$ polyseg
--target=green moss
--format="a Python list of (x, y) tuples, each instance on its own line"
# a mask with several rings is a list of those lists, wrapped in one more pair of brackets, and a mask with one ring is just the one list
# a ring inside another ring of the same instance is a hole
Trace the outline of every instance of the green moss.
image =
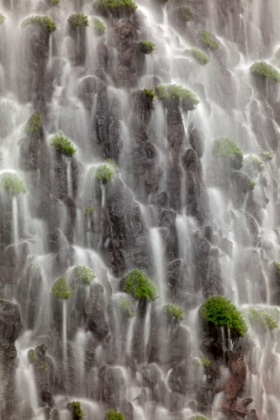
[(262, 151), (261, 153), (260, 151), (260, 156), (263, 160), (267, 161), (271, 161), (273, 157), (273, 153), (269, 151)]
[(203, 356), (200, 357), (202, 358), (196, 358), (192, 360), (192, 364), (197, 367), (201, 366), (208, 367), (213, 363), (207, 358)]
[(175, 98), (181, 100), (183, 105), (189, 110), (191, 110), (195, 109), (195, 106), (200, 102), (198, 98), (197, 98), (195, 94), (179, 85), (160, 85), (162, 86), (158, 86), (155, 90), (157, 97), (161, 100), (167, 100), (171, 98)]
[(58, 5), (59, 4), (61, 0), (51, 0), (51, 4), (54, 5)]
[(116, 410), (111, 409), (106, 412), (106, 420), (125, 420), (125, 419), (124, 415), (120, 412), (114, 411)]
[(100, 19), (96, 18), (93, 18), (93, 25), (95, 32), (96, 35), (99, 36), (103, 35), (105, 33), (106, 29), (105, 25), (103, 23)]
[(273, 264), (276, 277), (280, 280), (280, 262), (278, 261), (274, 261)]
[(38, 139), (42, 139), (43, 135), (43, 131), (42, 118), (40, 114), (36, 112), (32, 114), (28, 121), (24, 130), (25, 133), (30, 137), (31, 137)]
[(106, 164), (101, 164), (97, 169), (95, 173), (95, 176), (99, 183), (104, 185), (111, 181), (115, 175), (115, 172), (112, 167), (111, 167)]
[(110, 14), (114, 16), (119, 18), (123, 17), (127, 17), (134, 13), (137, 8), (136, 4), (131, 0), (98, 0), (98, 9), (100, 13), (106, 16)]
[(257, 62), (252, 65), (250, 69), (251, 73), (264, 79), (266, 79), (274, 81), (278, 83), (280, 82), (280, 74), (278, 70), (274, 67), (262, 61), (263, 62)]
[(145, 54), (150, 54), (155, 50), (156, 46), (155, 44), (149, 41), (140, 41), (139, 43), (140, 51)]
[(32, 16), (25, 19), (24, 20), (21, 24), (21, 27), (25, 27), (33, 24), (34, 25), (38, 25), (45, 29), (46, 29), (49, 34), (53, 33), (56, 29), (56, 25), (55, 21), (51, 18), (47, 16), (43, 16), (37, 15), (36, 16)]
[(71, 141), (65, 137), (61, 134), (58, 134), (51, 139), (51, 146), (58, 152), (66, 156), (70, 159), (71, 159), (76, 152), (76, 149)]
[(47, 372), (48, 368), (47, 364), (45, 364), (47, 363), (43, 361), (39, 363), (39, 366), (38, 366), (41, 371), (46, 372)]
[(215, 157), (220, 158), (224, 158), (229, 159), (232, 166), (238, 169), (240, 169), (242, 165), (243, 159), (243, 155), (242, 151), (236, 143), (232, 140), (228, 138), (219, 138), (214, 140), (212, 152)]
[(85, 209), (84, 211), (84, 215), (85, 217), (89, 217), (93, 215), (95, 211), (95, 209), (93, 205), (89, 204)]
[(178, 17), (185, 22), (188, 22), (193, 20), (193, 16), (192, 12), (190, 8), (185, 6), (180, 6), (178, 10)]
[(178, 306), (174, 304), (169, 303), (169, 304), (164, 305), (163, 310), (166, 315), (170, 321), (171, 320), (180, 321), (184, 319), (184, 313), (183, 309)]
[(5, 21), (5, 17), (1, 12), (0, 14), (0, 25), (2, 25)]
[(222, 296), (215, 296), (209, 298), (200, 308), (200, 314), (203, 319), (213, 324), (218, 327), (226, 327), (236, 332), (240, 337), (244, 336), (247, 330), (247, 326), (242, 315), (240, 311), (237, 310), (230, 300)]
[(250, 307), (248, 311), (246, 312), (248, 317), (249, 322), (251, 323), (258, 328), (259, 327), (266, 330), (270, 330), (277, 329), (278, 325), (274, 317), (268, 313), (268, 311), (255, 308), (256, 307)]
[(82, 28), (84, 29), (89, 26), (89, 22), (88, 18), (85, 14), (81, 12), (76, 12), (78, 13), (74, 13), (69, 16), (68, 21), (72, 28)]
[(0, 188), (4, 189), (10, 193), (11, 195), (16, 196), (19, 194), (28, 192), (23, 181), (17, 174), (8, 172), (5, 172), (0, 174)]
[(95, 279), (96, 277), (95, 273), (88, 267), (87, 266), (77, 265), (72, 271), (72, 276), (75, 284), (80, 283), (80, 284), (89, 285), (91, 281)]
[(78, 401), (73, 401), (72, 404), (73, 416), (73, 420), (80, 420), (84, 419), (84, 415), (85, 416), (81, 406), (81, 403)]
[(207, 420), (209, 419), (205, 417), (200, 415), (197, 415), (193, 416), (189, 419), (192, 420)]
[(124, 282), (123, 291), (130, 294), (133, 298), (138, 299), (146, 299), (152, 302), (156, 298), (158, 293), (156, 284), (151, 280), (147, 277), (145, 275), (142, 271), (136, 269), (131, 272), (125, 277)]
[(37, 360), (37, 354), (35, 350), (36, 349), (30, 349), (27, 354), (28, 359), (29, 363), (34, 364)]
[(153, 89), (143, 89), (142, 91), (144, 96), (149, 99), (154, 99), (156, 95), (155, 92), (155, 90)]
[(206, 65), (210, 60), (209, 56), (199, 49), (197, 48), (192, 48), (190, 51), (190, 52), (194, 58), (195, 58), (198, 63), (202, 65)]
[(70, 289), (66, 279), (64, 276), (60, 276), (55, 282), (52, 288), (51, 293), (55, 298), (60, 299), (66, 300), (70, 298), (73, 292)]
[(243, 163), (246, 168), (249, 172), (251, 176), (257, 175), (260, 172), (264, 171), (266, 168), (262, 160), (255, 156), (250, 155), (243, 160)]
[(253, 190), (256, 184), (255, 183), (252, 179), (249, 178), (249, 185), (251, 190)]
[(221, 45), (218, 41), (213, 33), (207, 30), (203, 30), (198, 33), (198, 38), (200, 42), (203, 46), (212, 50), (214, 50), (218, 49)]
[(133, 306), (131, 302), (127, 297), (123, 296), (119, 298), (117, 302), (117, 305), (128, 318), (131, 318), (135, 316), (135, 314)]

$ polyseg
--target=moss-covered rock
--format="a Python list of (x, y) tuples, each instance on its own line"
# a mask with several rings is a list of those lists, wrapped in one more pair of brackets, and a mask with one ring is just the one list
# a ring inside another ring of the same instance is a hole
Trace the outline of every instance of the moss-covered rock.
[(51, 141), (51, 145), (55, 150), (61, 154), (67, 156), (70, 160), (76, 152), (76, 149), (71, 141), (64, 136), (60, 133), (52, 138)]
[(156, 46), (155, 44), (150, 41), (144, 40), (142, 41), (140, 41), (139, 44), (140, 51), (145, 54), (150, 54), (155, 50)]
[(224, 159), (227, 162), (234, 168), (239, 170), (242, 166), (243, 162), (243, 153), (239, 146), (232, 140), (228, 138), (219, 138), (214, 140), (212, 151), (213, 156)]
[(85, 416), (81, 406), (81, 403), (78, 401), (73, 401), (72, 404), (72, 410), (73, 420), (80, 420), (84, 419)]
[(199, 64), (204, 65), (208, 64), (210, 60), (209, 56), (199, 49), (197, 48), (192, 48), (190, 51), (190, 53), (195, 59)]
[(178, 8), (177, 14), (180, 20), (185, 21), (183, 22), (188, 22), (193, 20), (193, 16), (192, 11), (189, 7), (186, 6), (182, 6)]
[(243, 162), (244, 168), (250, 176), (255, 176), (260, 172), (264, 171), (266, 168), (266, 166), (265, 165), (261, 159), (255, 156), (251, 155), (250, 155), (245, 158), (244, 158)]
[(120, 412), (118, 412), (112, 409), (111, 409), (106, 412), (106, 420), (125, 420), (125, 419), (124, 415)]
[(194, 93), (178, 85), (160, 85), (155, 89), (156, 95), (158, 99), (164, 101), (165, 103), (170, 99), (175, 99), (180, 100), (185, 110), (193, 110), (200, 101), (199, 100)]
[(3, 189), (9, 192), (11, 195), (16, 196), (22, 193), (26, 193), (27, 191), (24, 181), (15, 173), (9, 172), (5, 172), (0, 174), (0, 189)]
[(131, 0), (98, 0), (97, 5), (99, 12), (105, 16), (107, 16), (111, 14), (115, 17), (119, 18), (124, 17), (128, 17), (134, 13), (137, 8), (136, 4)]
[(88, 18), (85, 14), (81, 12), (76, 12), (78, 13), (74, 13), (69, 16), (68, 21), (70, 25), (73, 29), (78, 29), (76, 28), (84, 29), (89, 26), (89, 22)]
[(38, 112), (34, 112), (30, 117), (25, 127), (24, 131), (27, 135), (29, 137), (36, 140), (43, 140), (44, 133), (43, 130), (42, 118), (40, 114)]
[(169, 321), (174, 321), (178, 322), (184, 319), (184, 310), (180, 307), (174, 304), (170, 303), (165, 305), (164, 304), (163, 311), (164, 313), (167, 317)]
[(72, 271), (72, 280), (74, 284), (80, 284), (89, 285), (91, 281), (95, 279), (96, 277), (95, 273), (89, 267), (82, 265), (77, 265)]
[(250, 69), (251, 73), (252, 74), (264, 80), (271, 80), (278, 83), (280, 82), (280, 73), (276, 68), (271, 65), (267, 64), (268, 63), (261, 61), (263, 62), (257, 62), (252, 65)]
[(240, 311), (234, 306), (230, 300), (222, 296), (214, 296), (207, 299), (205, 303), (201, 306), (199, 311), (201, 318), (205, 321), (218, 327), (225, 327), (233, 331), (237, 335), (243, 337), (248, 329), (244, 319)]
[(98, 36), (100, 36), (104, 34), (106, 30), (106, 27), (101, 20), (97, 18), (93, 18), (93, 25), (95, 33)]
[(27, 18), (21, 23), (21, 27), (26, 27), (30, 25), (37, 25), (41, 27), (46, 30), (49, 34), (52, 34), (56, 29), (56, 24), (54, 20), (51, 17), (47, 16), (36, 15)]
[(260, 155), (261, 158), (265, 161), (271, 161), (273, 158), (273, 153), (269, 151), (261, 151), (259, 155)]
[(70, 298), (73, 292), (70, 289), (66, 279), (64, 276), (60, 276), (55, 282), (51, 290), (51, 293), (55, 298), (63, 300), (66, 300)]
[(135, 299), (140, 300), (144, 299), (150, 301), (155, 300), (158, 294), (157, 287), (155, 283), (147, 277), (141, 270), (135, 269), (127, 275), (124, 279), (122, 283), (122, 290), (127, 293), (131, 295)]
[(124, 296), (121, 296), (117, 301), (117, 305), (121, 310), (124, 315), (129, 318), (131, 318), (135, 316), (135, 311), (133, 305), (131, 301), (128, 297)]
[(246, 312), (245, 310), (245, 314), (248, 318), (248, 320), (253, 327), (259, 330), (263, 331), (277, 329), (278, 325), (274, 316), (268, 312), (272, 312), (268, 309), (259, 309), (255, 307), (250, 307)]
[(104, 185), (111, 181), (114, 177), (116, 173), (116, 168), (111, 163), (107, 161), (107, 162), (108, 163), (99, 165), (97, 169), (95, 169), (93, 173), (95, 177), (98, 181), (99, 183)]
[(198, 34), (198, 38), (201, 45), (206, 48), (215, 51), (213, 50), (217, 50), (221, 45), (213, 33), (207, 30), (201, 30)]

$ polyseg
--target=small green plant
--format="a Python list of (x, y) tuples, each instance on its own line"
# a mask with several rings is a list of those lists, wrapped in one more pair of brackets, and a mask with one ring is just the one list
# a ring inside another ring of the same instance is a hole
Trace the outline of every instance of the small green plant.
[(70, 289), (66, 279), (64, 276), (60, 276), (55, 282), (52, 288), (51, 293), (55, 298), (59, 299), (66, 300), (70, 298), (73, 292)]
[(135, 312), (133, 306), (131, 302), (127, 297), (123, 296), (119, 298), (117, 302), (117, 305), (128, 318), (131, 318), (135, 316)]
[(214, 156), (218, 158), (229, 159), (231, 165), (237, 169), (239, 169), (242, 167), (243, 159), (243, 155), (242, 151), (236, 143), (232, 140), (228, 138), (219, 138), (214, 140), (212, 151), (213, 155)]
[(86, 217), (90, 217), (94, 214), (95, 210), (94, 206), (90, 204), (85, 208), (84, 212), (84, 216)]
[(89, 22), (88, 18), (85, 14), (81, 12), (76, 12), (78, 13), (74, 13), (69, 16), (68, 21), (72, 28), (82, 28), (84, 29), (89, 26)]
[(79, 401), (74, 401), (72, 402), (73, 420), (80, 420), (84, 419), (84, 413), (82, 409), (81, 404)]
[(262, 159), (266, 161), (271, 161), (273, 157), (273, 153), (269, 151), (261, 151), (263, 152), (259, 152), (261, 153), (259, 154)]
[(180, 321), (184, 319), (184, 313), (183, 309), (178, 306), (174, 304), (169, 303), (169, 304), (164, 305), (163, 310), (169, 320)]
[(27, 356), (29, 363), (34, 364), (37, 360), (37, 354), (35, 350), (36, 349), (30, 349), (27, 354)]
[(43, 130), (42, 119), (41, 115), (37, 112), (36, 112), (32, 114), (27, 123), (25, 127), (24, 132), (29, 136), (38, 139), (42, 139), (43, 135)]
[(143, 89), (142, 91), (145, 97), (149, 99), (154, 99), (155, 97), (155, 90), (153, 89)]
[(93, 18), (93, 25), (95, 32), (96, 35), (99, 36), (103, 35), (105, 33), (106, 29), (105, 25), (103, 23), (100, 19), (96, 18)]
[(76, 149), (71, 141), (65, 137), (60, 133), (52, 138), (51, 141), (51, 146), (58, 152), (66, 156), (67, 156), (70, 160), (76, 152)]
[(188, 109), (188, 110), (192, 110), (196, 108), (194, 107), (200, 102), (198, 98), (197, 98), (195, 94), (179, 85), (160, 85), (162, 86), (158, 86), (155, 90), (157, 96), (159, 100), (167, 100), (171, 98), (175, 98), (181, 100), (184, 107)]
[(209, 56), (199, 49), (197, 48), (192, 48), (190, 51), (191, 54), (199, 64), (204, 65), (208, 64), (208, 63), (210, 60)]
[(262, 309), (258, 309), (254, 307), (250, 307), (248, 311), (247, 312), (248, 319), (250, 323), (258, 328), (259, 327), (266, 330), (270, 330), (277, 329), (278, 325), (274, 317), (267, 312), (266, 310)]
[(81, 283), (79, 284), (89, 285), (91, 281), (95, 279), (96, 277), (95, 273), (88, 267), (87, 266), (77, 265), (72, 271), (72, 276), (75, 284)]
[(10, 193), (11, 195), (16, 196), (19, 194), (28, 192), (23, 181), (17, 174), (9, 172), (5, 172), (1, 174), (0, 175), (0, 188), (4, 189)]
[(47, 364), (45, 363), (47, 362), (42, 361), (41, 363), (40, 361), (39, 368), (42, 372), (47, 372), (48, 368)]
[(1, 12), (0, 14), (0, 25), (2, 25), (5, 21), (5, 17)]
[(213, 363), (207, 358), (203, 356), (200, 357), (202, 358), (195, 358), (192, 360), (192, 364), (197, 367), (201, 366), (208, 367)]
[(55, 21), (51, 18), (47, 16), (43, 16), (37, 15), (36, 16), (32, 16), (25, 19), (24, 20), (21, 24), (21, 28), (22, 26), (23, 28), (33, 24), (33, 25), (37, 25), (42, 27), (42, 28), (46, 29), (49, 34), (52, 34), (56, 29), (56, 25)]
[(211, 50), (215, 50), (219, 48), (221, 45), (219, 41), (218, 41), (213, 33), (207, 30), (203, 30), (198, 33), (198, 38), (201, 44), (205, 47)]
[(243, 160), (243, 163), (245, 167), (252, 177), (256, 175), (260, 172), (264, 171), (266, 168), (262, 160), (255, 156), (250, 155)]
[(249, 184), (250, 190), (253, 190), (256, 184), (253, 180), (249, 178), (248, 182), (249, 180)]
[(103, 164), (99, 166), (96, 171), (95, 176), (99, 183), (104, 185), (111, 181), (115, 175), (115, 171), (113, 169), (111, 165), (111, 167), (106, 164)]
[(155, 44), (149, 41), (140, 41), (139, 43), (140, 51), (145, 54), (150, 54), (155, 50), (156, 46)]
[(120, 412), (114, 411), (116, 410), (111, 409), (106, 412), (106, 420), (125, 420), (125, 419), (124, 415)]
[(128, 17), (132, 14), (134, 13), (137, 8), (136, 4), (131, 0), (98, 0), (98, 8), (101, 14), (105, 15), (106, 16), (110, 14), (114, 16), (119, 18), (124, 17)]
[(218, 327), (226, 327), (231, 330), (235, 331), (239, 336), (243, 337), (247, 330), (247, 326), (242, 315), (240, 311), (237, 310), (230, 300), (222, 296), (214, 296), (207, 299), (205, 303), (200, 307), (200, 314), (203, 319), (214, 325)]
[(252, 74), (260, 77), (260, 78), (274, 81), (278, 83), (280, 82), (280, 74), (278, 70), (274, 67), (262, 61), (263, 62), (257, 62), (252, 65), (250, 69), (250, 70)]
[(188, 22), (193, 20), (193, 16), (192, 11), (189, 7), (184, 6), (180, 6), (178, 10), (178, 14), (179, 18), (185, 22)]
[(123, 291), (130, 294), (133, 298), (138, 299), (145, 299), (151, 301), (155, 300), (157, 296), (158, 292), (156, 284), (151, 280), (147, 277), (145, 275), (142, 271), (136, 269), (131, 272), (125, 277), (124, 282)]

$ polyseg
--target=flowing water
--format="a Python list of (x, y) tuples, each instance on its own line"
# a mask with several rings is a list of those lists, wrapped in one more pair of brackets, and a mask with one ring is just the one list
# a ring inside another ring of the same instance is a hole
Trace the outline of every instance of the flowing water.
[[(210, 419), (276, 420), (280, 418), (280, 350), (278, 329), (263, 332), (250, 327), (246, 337), (236, 341), (223, 327), (220, 333), (220, 345), (203, 333), (199, 321), (199, 306), (211, 295), (225, 295), (246, 315), (249, 306), (268, 311), (279, 322), (280, 288), (273, 261), (279, 261), (279, 125), (280, 93), (278, 83), (258, 81), (250, 74), (250, 67), (256, 61), (264, 61), (280, 68), (279, 39), (280, 4), (278, 0), (209, 1), (205, 0), (137, 0), (137, 10), (130, 18), (103, 17), (98, 14), (93, 0), (61, 0), (56, 6), (49, 0), (0, 0), (0, 12), (6, 18), (0, 26), (0, 174), (17, 174), (25, 183), (27, 192), (11, 195), (11, 189), (0, 187), (0, 297), (9, 301), (0, 300), (0, 420), (78, 420), (71, 413), (71, 402), (80, 401), (86, 420), (103, 420), (107, 409), (121, 410), (127, 420), (190, 419), (198, 413)], [(154, 302), (131, 302), (135, 317), (125, 318), (116, 303), (123, 297), (119, 285), (121, 279), (132, 269), (142, 270), (157, 284), (159, 296)], [(232, 138), (243, 151), (244, 159), (251, 155), (258, 157), (262, 151), (272, 152), (273, 159), (265, 162), (261, 172), (252, 172), (245, 166), (230, 173), (212, 153), (214, 138)], [(151, 101), (141, 99), (140, 90), (156, 88), (160, 84), (177, 84), (193, 91), (201, 101), (193, 111), (186, 111), (179, 101), (164, 103), (156, 97)], [(51, 293), (54, 282), (61, 275), (71, 282), (71, 272), (77, 264), (92, 268), (96, 276), (88, 285), (78, 288), (67, 300), (57, 300)], [(208, 65), (201, 65), (187, 51), (194, 46), (199, 47), (198, 32), (204, 29), (211, 30), (221, 44), (219, 49), (206, 51), (210, 58)], [(71, 160), (53, 149), (50, 138), (61, 133), (73, 142), (76, 152)], [(56, 21), (57, 30), (50, 35), (40, 24), (20, 25), (30, 15), (48, 15)], [(169, 302), (184, 308), (184, 319), (179, 323), (169, 324), (161, 309)], [(67, 18), (76, 11), (86, 13), (90, 24), (85, 28), (71, 29)], [(115, 172), (114, 179), (101, 185), (94, 174), (105, 161)], [(144, 55), (138, 46), (141, 40), (150, 40), (157, 46), (152, 54)], [(97, 35), (93, 25), (93, 16), (98, 16), (107, 28), (103, 35)], [(29, 131), (27, 123), (35, 111), (42, 120)], [(192, 20), (183, 22), (181, 5), (192, 9)], [(252, 190), (248, 175), (256, 182)], [(202, 363), (203, 356), (212, 364)], [(19, 307), (20, 321), (15, 316)]]

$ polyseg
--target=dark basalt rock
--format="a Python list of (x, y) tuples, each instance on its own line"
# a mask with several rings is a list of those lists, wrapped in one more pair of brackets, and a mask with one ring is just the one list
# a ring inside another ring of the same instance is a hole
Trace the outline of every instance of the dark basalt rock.
[(106, 302), (104, 294), (104, 290), (102, 286), (98, 283), (94, 283), (94, 284), (90, 286), (90, 292), (87, 298), (85, 312), (86, 310), (87, 322), (88, 328), (95, 334), (98, 339), (104, 339), (108, 333), (109, 329), (108, 330), (108, 325), (106, 319)]
[(203, 134), (199, 132), (196, 128), (192, 128), (189, 135), (189, 140), (192, 147), (196, 152), (198, 157), (200, 158), (203, 156), (204, 152), (204, 147), (205, 149), (204, 143), (205, 145), (205, 140)]
[(111, 408), (115, 408), (120, 407), (121, 402), (123, 395), (124, 386), (125, 380), (121, 369), (117, 367), (113, 367), (104, 365), (99, 370), (98, 374), (100, 385), (99, 384), (100, 395), (100, 399), (105, 403), (107, 407)]

